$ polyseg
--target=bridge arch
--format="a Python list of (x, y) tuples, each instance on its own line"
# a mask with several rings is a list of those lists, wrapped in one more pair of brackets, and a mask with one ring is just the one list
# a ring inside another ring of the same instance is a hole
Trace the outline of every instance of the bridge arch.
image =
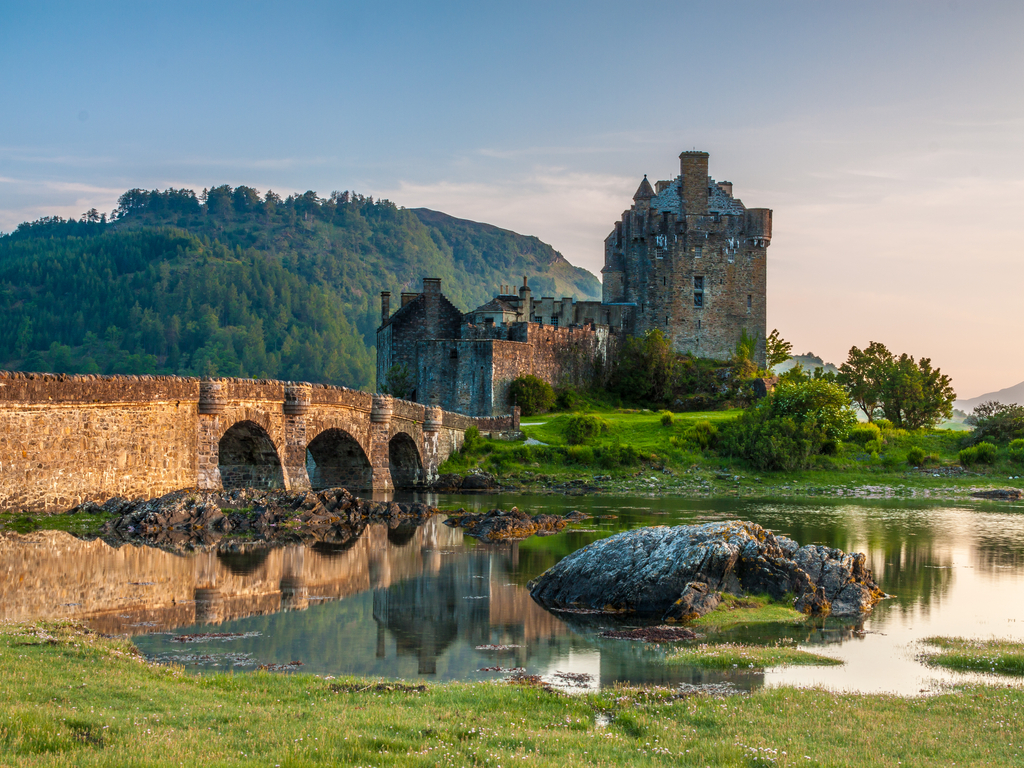
[(333, 487), (344, 487), (352, 490), (359, 489), (368, 489), (372, 487), (372, 465), (360, 442), (346, 430), (336, 427), (321, 430), (307, 445), (306, 467), (312, 489), (316, 490)]
[(424, 481), (423, 463), (418, 444), (408, 433), (399, 431), (390, 438), (388, 445), (389, 466), (392, 482), (395, 488), (399, 489), (416, 487)]
[(267, 429), (254, 421), (243, 420), (235, 423), (225, 431), (218, 444), (218, 464), (222, 486), (226, 489), (240, 487), (283, 488), (285, 484), (283, 466), (279, 453)]

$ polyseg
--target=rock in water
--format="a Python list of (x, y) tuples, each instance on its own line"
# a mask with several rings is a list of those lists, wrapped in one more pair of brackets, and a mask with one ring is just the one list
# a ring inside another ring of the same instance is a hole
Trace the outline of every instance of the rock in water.
[(767, 594), (778, 600), (789, 594), (797, 595), (796, 608), (807, 613), (855, 616), (868, 612), (884, 595), (873, 580), (864, 555), (816, 545), (800, 547), (790, 539), (779, 537), (752, 522), (733, 521), (689, 526), (642, 528), (597, 541), (571, 554), (529, 584), (531, 596), (543, 606), (552, 609), (584, 609), (609, 611), (670, 621), (691, 620), (717, 607), (721, 592)]

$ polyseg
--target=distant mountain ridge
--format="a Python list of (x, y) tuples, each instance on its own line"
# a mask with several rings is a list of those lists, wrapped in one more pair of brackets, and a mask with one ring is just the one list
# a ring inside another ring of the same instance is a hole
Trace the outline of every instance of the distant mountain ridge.
[(1013, 386), (973, 398), (955, 401), (954, 407), (963, 411), (968, 412), (972, 410), (983, 402), (994, 401), (1006, 404), (1013, 404), (1024, 405), (1024, 381)]
[(322, 198), (312, 191), (285, 199), (247, 187), (219, 186), (197, 195), (193, 190), (131, 190), (122, 195), (112, 221), (92, 211), (81, 222), (50, 217), (22, 225), (0, 240), (0, 368), (75, 373), (180, 374), (292, 379), (368, 388), (373, 385), (375, 330), (380, 322), (380, 291), (420, 291), (423, 277), (440, 277), (444, 293), (464, 312), (488, 301), (502, 284), (517, 284), (526, 275), (535, 294), (600, 298), (600, 283), (594, 275), (567, 262), (556, 250), (538, 239), (425, 209), (407, 210), (387, 201), (345, 192)]

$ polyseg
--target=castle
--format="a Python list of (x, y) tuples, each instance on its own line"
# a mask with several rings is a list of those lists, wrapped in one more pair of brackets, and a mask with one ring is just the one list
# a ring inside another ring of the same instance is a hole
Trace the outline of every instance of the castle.
[(479, 417), (508, 412), (508, 386), (518, 375), (533, 374), (555, 385), (584, 385), (599, 367), (607, 364), (619, 338), (661, 329), (677, 351), (720, 360), (730, 359), (744, 332), (757, 341), (755, 361), (764, 367), (766, 330), (766, 251), (771, 239), (772, 210), (746, 207), (733, 194), (731, 182), (716, 182), (708, 176), (708, 152), (688, 151), (680, 155), (680, 176), (651, 185), (645, 176), (627, 209), (606, 239), (602, 302), (544, 297), (535, 300), (525, 278), (517, 292), (506, 289), (482, 306), (463, 315), (441, 292), (440, 279), (424, 278), (422, 293), (401, 293), (401, 307), (391, 315), (390, 292), (382, 292), (382, 322), (377, 331), (377, 387), (382, 389), (393, 366), (405, 366), (414, 380), (408, 399)]

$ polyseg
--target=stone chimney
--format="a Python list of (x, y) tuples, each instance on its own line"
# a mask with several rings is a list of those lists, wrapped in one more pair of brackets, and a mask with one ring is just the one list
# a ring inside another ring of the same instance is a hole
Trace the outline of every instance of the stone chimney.
[(706, 215), (708, 210), (708, 165), (709, 153), (700, 151), (683, 151), (680, 156), (682, 184), (681, 191), (686, 215)]
[(381, 294), (381, 323), (386, 323), (390, 315), (390, 291), (383, 291)]
[(423, 278), (423, 292), (425, 300), (425, 312), (426, 316), (425, 329), (425, 339), (439, 339), (440, 330), (441, 278)]

